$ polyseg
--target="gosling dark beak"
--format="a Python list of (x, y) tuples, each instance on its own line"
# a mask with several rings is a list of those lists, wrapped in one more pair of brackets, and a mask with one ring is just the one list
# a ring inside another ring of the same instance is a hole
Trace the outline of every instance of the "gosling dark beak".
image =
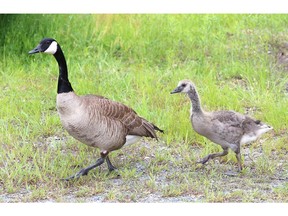
[(182, 88), (181, 87), (177, 87), (169, 94), (173, 94), (178, 93), (182, 91)]
[(28, 54), (33, 54), (41, 52), (39, 45), (38, 46), (34, 48), (34, 49), (29, 51)]

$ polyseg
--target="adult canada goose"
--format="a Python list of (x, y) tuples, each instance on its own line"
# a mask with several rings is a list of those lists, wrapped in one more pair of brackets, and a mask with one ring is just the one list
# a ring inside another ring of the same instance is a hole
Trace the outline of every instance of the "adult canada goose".
[(78, 96), (74, 91), (68, 79), (68, 71), (65, 58), (61, 48), (54, 38), (44, 38), (37, 47), (30, 51), (29, 54), (41, 53), (41, 52), (53, 55), (58, 63), (59, 69), (59, 73), (57, 93), (57, 101), (56, 99), (58, 113), (63, 126), (72, 137), (89, 146), (95, 147), (99, 148), (101, 157), (92, 165), (82, 169), (74, 175), (70, 176), (66, 180), (77, 178), (83, 175), (87, 175), (90, 170), (100, 165), (106, 160), (109, 170), (111, 171), (115, 169), (109, 159), (108, 154), (113, 151), (119, 149), (126, 144), (131, 144), (136, 142), (142, 137), (149, 137), (157, 139), (156, 131), (164, 132), (156, 126), (140, 116), (132, 109), (122, 104), (97, 95), (92, 95)]
[(204, 164), (211, 159), (217, 157), (224, 156), (228, 154), (228, 148), (232, 149), (235, 152), (238, 164), (238, 171), (242, 170), (241, 156), (240, 151), (240, 145), (254, 141), (263, 134), (273, 129), (273, 128), (265, 124), (258, 120), (255, 120), (249, 117), (233, 111), (225, 111), (205, 112), (201, 107), (200, 99), (197, 92), (195, 85), (189, 80), (183, 80), (178, 83), (178, 86), (170, 94), (179, 93), (186, 93), (190, 99), (192, 104), (191, 111), (190, 119), (192, 124), (193, 129), (199, 134), (206, 137), (213, 142), (220, 145), (223, 149), (223, 152), (211, 154), (208, 155), (198, 162)]

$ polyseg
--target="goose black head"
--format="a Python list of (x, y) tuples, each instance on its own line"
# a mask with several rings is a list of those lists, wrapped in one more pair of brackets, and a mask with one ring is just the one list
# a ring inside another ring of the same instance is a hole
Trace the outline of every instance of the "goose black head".
[(189, 80), (183, 80), (179, 82), (177, 86), (171, 93), (171, 94), (180, 93), (187, 93), (189, 91), (194, 89), (194, 87), (193, 83)]
[(51, 38), (45, 38), (40, 41), (40, 42), (33, 50), (29, 51), (29, 54), (33, 54), (42, 52), (45, 53), (54, 55), (57, 51), (58, 47), (58, 44), (56, 40)]

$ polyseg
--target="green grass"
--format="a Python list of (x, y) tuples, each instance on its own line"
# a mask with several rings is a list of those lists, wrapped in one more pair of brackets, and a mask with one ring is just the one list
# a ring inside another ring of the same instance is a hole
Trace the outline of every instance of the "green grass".
[[(288, 16), (284, 15), (103, 15), (36, 15), (0, 15), (1, 40), (0, 83), (1, 90), (0, 101), (0, 202), (34, 202), (48, 200), (59, 202), (81, 202), (90, 201), (113, 202), (142, 202), (169, 200), (174, 197), (184, 201), (211, 202), (287, 202), (287, 144), (288, 100), (285, 88), (288, 81), (288, 71), (275, 62), (280, 46), (288, 40), (287, 31)], [(106, 165), (92, 171), (86, 177), (68, 183), (59, 180), (92, 163), (99, 157), (99, 151), (88, 147), (71, 138), (61, 126), (55, 106), (58, 71), (57, 64), (51, 56), (43, 55), (28, 55), (28, 51), (34, 48), (43, 37), (53, 37), (60, 43), (67, 59), (71, 84), (78, 94), (99, 94), (121, 102), (133, 108), (137, 113), (165, 130), (165, 134), (159, 134), (160, 142), (144, 139), (138, 144), (124, 148), (111, 154), (111, 159), (119, 171), (107, 175), (108, 171)], [(242, 154), (246, 168), (241, 175), (234, 177), (227, 177), (224, 173), (229, 170), (236, 170), (236, 161), (234, 153), (230, 152), (227, 156), (210, 162), (204, 166), (198, 166), (195, 162), (208, 153), (220, 151), (220, 147), (192, 131), (189, 119), (190, 102), (185, 95), (169, 95), (181, 79), (190, 79), (196, 84), (204, 110), (213, 110), (229, 109), (248, 114), (273, 126), (274, 131), (266, 135), (260, 140), (249, 146), (242, 147)]]

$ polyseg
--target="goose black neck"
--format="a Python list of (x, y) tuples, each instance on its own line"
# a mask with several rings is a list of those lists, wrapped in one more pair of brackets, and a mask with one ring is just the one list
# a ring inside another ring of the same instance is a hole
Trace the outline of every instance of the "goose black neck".
[(201, 104), (199, 96), (196, 90), (197, 89), (189, 89), (191, 90), (187, 92), (188, 96), (190, 99), (192, 103), (192, 112), (195, 113), (202, 113)]
[(58, 63), (59, 69), (59, 74), (58, 81), (57, 92), (58, 94), (63, 93), (67, 93), (73, 91), (73, 89), (69, 81), (68, 76), (68, 71), (66, 62), (65, 57), (62, 51), (60, 46), (58, 45), (57, 51), (54, 55), (55, 58)]

